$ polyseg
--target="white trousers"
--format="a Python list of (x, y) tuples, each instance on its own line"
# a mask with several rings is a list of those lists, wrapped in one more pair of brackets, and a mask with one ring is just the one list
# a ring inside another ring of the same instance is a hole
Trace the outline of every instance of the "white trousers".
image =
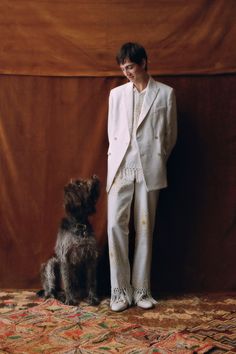
[[(155, 222), (156, 208), (159, 195), (159, 190), (151, 191), (147, 192), (144, 180), (140, 182), (124, 180), (118, 174), (108, 194), (108, 236), (111, 283), (111, 303), (115, 301), (119, 298), (125, 298), (131, 304), (133, 300), (135, 303), (139, 301), (140, 297), (147, 296), (155, 302), (150, 293), (150, 277), (152, 253), (152, 239)], [(129, 259), (129, 225), (131, 204), (134, 197), (134, 214), (135, 242), (134, 257), (131, 278), (131, 269)]]

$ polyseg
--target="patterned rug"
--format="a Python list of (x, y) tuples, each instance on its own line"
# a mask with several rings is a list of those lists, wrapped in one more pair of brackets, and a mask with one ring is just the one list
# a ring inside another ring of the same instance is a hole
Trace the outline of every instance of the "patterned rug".
[(72, 306), (66, 306), (55, 300), (50, 299), (45, 301), (38, 298), (33, 291), (1, 291), (0, 296), (0, 353), (17, 353), (21, 354), (38, 353), (48, 354), (55, 353), (73, 354), (78, 353), (115, 353), (140, 354), (157, 353), (162, 354), (177, 353), (181, 354), (208, 353), (236, 353), (236, 297), (232, 295), (184, 296), (162, 297), (154, 309), (145, 311), (134, 306), (121, 313), (114, 313), (109, 308), (109, 299), (103, 299), (98, 307), (92, 307), (83, 302), (78, 307)]

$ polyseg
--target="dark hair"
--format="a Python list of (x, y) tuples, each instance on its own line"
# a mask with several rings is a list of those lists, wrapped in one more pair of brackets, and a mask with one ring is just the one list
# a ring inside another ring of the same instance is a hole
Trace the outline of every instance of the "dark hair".
[(137, 43), (128, 42), (128, 43), (123, 44), (116, 56), (116, 60), (119, 65), (122, 64), (124, 64), (125, 60), (125, 59), (129, 59), (130, 61), (140, 65), (141, 63), (142, 65), (143, 60), (146, 60), (146, 63), (145, 70), (147, 70), (147, 54), (144, 48), (144, 47)]

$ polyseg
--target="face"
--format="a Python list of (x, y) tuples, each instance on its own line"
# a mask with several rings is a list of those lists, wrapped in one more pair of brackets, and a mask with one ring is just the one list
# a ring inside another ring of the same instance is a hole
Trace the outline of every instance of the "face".
[(127, 78), (127, 79), (135, 84), (136, 83), (140, 81), (146, 76), (146, 72), (145, 67), (146, 63), (144, 60), (142, 64), (137, 64), (133, 62), (132, 63), (129, 59), (125, 59), (124, 63), (120, 65), (120, 67), (123, 73)]

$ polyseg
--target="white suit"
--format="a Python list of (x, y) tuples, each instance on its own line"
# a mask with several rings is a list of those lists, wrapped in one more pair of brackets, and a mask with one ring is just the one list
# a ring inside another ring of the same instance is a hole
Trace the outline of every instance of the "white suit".
[[(155, 219), (156, 208), (159, 190), (167, 186), (166, 167), (167, 160), (176, 141), (177, 132), (176, 115), (176, 105), (174, 92), (172, 88), (156, 81), (150, 77), (139, 118), (137, 123), (136, 138), (141, 165), (144, 179), (142, 183), (126, 182), (120, 178), (119, 169), (125, 159), (126, 153), (130, 143), (132, 132), (133, 108), (133, 84), (129, 82), (111, 90), (109, 99), (108, 132), (109, 141), (107, 186), (108, 198), (108, 233), (112, 296), (111, 301), (123, 295), (130, 304), (134, 293), (134, 301), (138, 302), (138, 296), (144, 293), (150, 295), (150, 275), (152, 236)], [(133, 270), (131, 278), (128, 256), (128, 228), (131, 204), (134, 194), (134, 221), (136, 234)]]

